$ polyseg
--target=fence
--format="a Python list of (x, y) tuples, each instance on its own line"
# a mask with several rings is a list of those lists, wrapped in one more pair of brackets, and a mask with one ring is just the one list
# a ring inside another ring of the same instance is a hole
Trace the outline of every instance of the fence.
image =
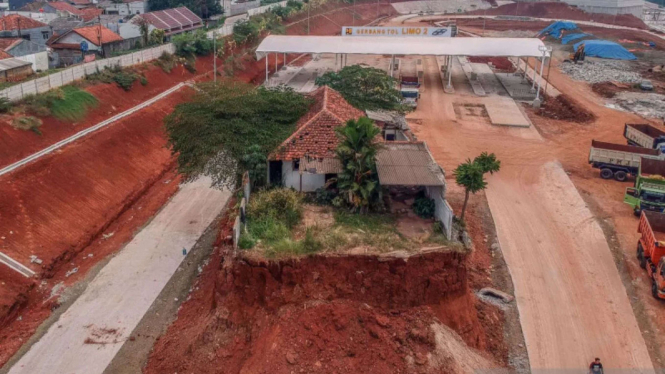
[(0, 97), (5, 97), (10, 101), (17, 101), (22, 99), (26, 96), (42, 93), (69, 84), (74, 81), (96, 73), (107, 67), (119, 66), (126, 67), (154, 60), (160, 57), (163, 52), (174, 53), (175, 49), (171, 43), (121, 56), (99, 60), (75, 66), (65, 70), (13, 86), (0, 91)]
[(260, 0), (255, 0), (257, 1), (249, 1), (241, 3), (231, 3), (228, 16), (232, 16), (244, 13), (248, 13), (251, 10), (260, 6)]
[[(280, 6), (286, 6), (287, 1), (280, 2), (247, 10), (248, 17), (238, 19), (236, 22), (241, 22), (245, 20), (250, 16), (261, 14)], [(209, 38), (213, 38), (213, 34), (219, 37), (227, 36), (232, 34), (234, 26), (232, 23), (231, 25), (225, 25), (213, 31), (209, 31), (207, 34)]]
[(249, 175), (246, 171), (243, 175), (243, 186), (242, 184), (243, 195), (244, 195), (240, 203), (239, 211), (234, 223), (232, 236), (233, 236), (234, 249), (237, 249), (240, 236), (245, 228), (246, 224), (246, 206), (249, 200), (251, 188), (249, 177)]

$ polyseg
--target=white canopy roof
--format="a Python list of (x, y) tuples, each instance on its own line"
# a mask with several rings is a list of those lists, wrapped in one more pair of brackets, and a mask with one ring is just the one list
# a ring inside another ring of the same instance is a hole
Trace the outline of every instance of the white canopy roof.
[(543, 53), (538, 47), (544, 47), (544, 43), (538, 38), (482, 38), (460, 37), (445, 38), (429, 37), (416, 38), (412, 37), (359, 36), (306, 36), (270, 35), (263, 40), (255, 52), (259, 60), (267, 53), (311, 53), (389, 55), (424, 55), (487, 56), (524, 57), (542, 57)]

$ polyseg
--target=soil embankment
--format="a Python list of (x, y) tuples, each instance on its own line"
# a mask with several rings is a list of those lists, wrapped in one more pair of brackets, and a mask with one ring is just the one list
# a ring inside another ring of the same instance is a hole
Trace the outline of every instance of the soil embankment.
[(181, 372), (218, 373), (363, 372), (370, 373), (405, 372), (470, 373), (472, 369), (496, 367), (493, 361), (478, 352), (486, 347), (485, 333), (478, 319), (474, 299), (469, 292), (467, 281), (466, 257), (459, 253), (431, 252), (406, 258), (367, 256), (317, 256), (277, 262), (266, 262), (216, 254), (204, 272), (189, 301), (183, 305), (175, 322), (157, 343), (146, 368), (145, 373)]

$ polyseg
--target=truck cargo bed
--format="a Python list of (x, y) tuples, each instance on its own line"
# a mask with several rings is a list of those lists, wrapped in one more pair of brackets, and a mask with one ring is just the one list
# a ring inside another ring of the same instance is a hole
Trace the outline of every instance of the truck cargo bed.
[(658, 129), (648, 124), (626, 124), (627, 127), (631, 127), (653, 138), (659, 137), (661, 136), (665, 136), (665, 132)]
[(659, 175), (665, 177), (665, 161), (652, 159), (642, 158), (641, 162), (640, 171), (640, 175), (642, 176), (655, 175)]
[(657, 150), (634, 146), (625, 145), (610, 143), (603, 142), (592, 140), (592, 147), (595, 148), (605, 149), (617, 151), (633, 153), (653, 156), (657, 156), (661, 153)]
[(665, 241), (665, 214), (655, 212), (647, 211), (643, 211), (647, 219), (655, 238), (655, 241), (662, 242), (660, 241)]

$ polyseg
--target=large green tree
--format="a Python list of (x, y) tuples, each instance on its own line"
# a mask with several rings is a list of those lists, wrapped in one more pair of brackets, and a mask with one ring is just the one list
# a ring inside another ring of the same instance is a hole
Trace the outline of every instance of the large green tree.
[(336, 154), (342, 165), (342, 169), (337, 178), (337, 186), (342, 196), (355, 212), (366, 213), (371, 205), (382, 200), (381, 191), (376, 170), (376, 156), (380, 147), (377, 137), (381, 130), (366, 116), (356, 120), (349, 120), (345, 126), (336, 129), (341, 141), (336, 150)]
[(291, 90), (282, 87), (273, 89), (259, 88), (243, 83), (228, 81), (223, 81), (216, 84), (208, 83), (199, 85), (199, 89), (190, 102), (179, 104), (165, 120), (165, 125), (173, 154), (177, 155), (179, 169), (186, 177), (195, 177), (199, 175), (210, 175), (215, 185), (231, 186), (236, 183), (240, 174), (246, 170), (260, 174), (262, 169), (257, 166), (257, 160), (265, 160), (265, 156), (272, 151), (295, 130), (295, 123), (307, 110), (310, 103), (309, 99)]
[(465, 212), (467, 207), (468, 200), (471, 193), (475, 194), (480, 191), (486, 189), (487, 185), (484, 175), (489, 172), (491, 174), (500, 170), (500, 162), (493, 153), (489, 154), (487, 152), (483, 152), (472, 161), (469, 159), (465, 162), (459, 165), (453, 172), (457, 184), (465, 188), (465, 197), (459, 220), (464, 221)]
[(338, 91), (344, 98), (348, 102), (355, 107), (363, 110), (370, 109), (374, 110), (379, 109), (398, 110), (402, 111), (406, 108), (402, 105), (402, 98), (400, 93), (396, 88), (396, 80), (388, 75), (382, 70), (371, 67), (357, 65), (347, 66), (337, 72), (328, 72), (317, 78), (316, 85), (326, 85)]

